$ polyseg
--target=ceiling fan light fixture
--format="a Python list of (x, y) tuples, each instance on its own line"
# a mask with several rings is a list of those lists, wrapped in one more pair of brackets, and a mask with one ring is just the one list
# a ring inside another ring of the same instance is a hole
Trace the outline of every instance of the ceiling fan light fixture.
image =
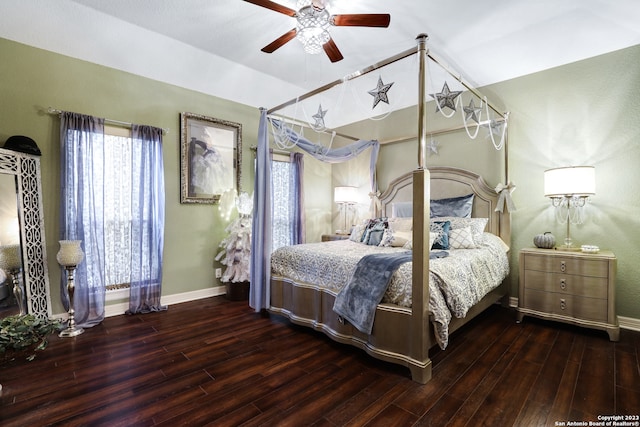
[(329, 41), (330, 37), (328, 30), (330, 24), (329, 20), (331, 15), (325, 10), (317, 10), (311, 4), (300, 9), (296, 16), (298, 24), (296, 36), (303, 45), (305, 52), (312, 54), (317, 54), (323, 51), (323, 45)]

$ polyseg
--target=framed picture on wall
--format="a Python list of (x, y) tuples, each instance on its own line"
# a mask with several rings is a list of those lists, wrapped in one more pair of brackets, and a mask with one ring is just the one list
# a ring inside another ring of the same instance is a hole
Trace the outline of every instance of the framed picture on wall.
[(221, 195), (227, 191), (240, 191), (242, 126), (241, 124), (196, 114), (184, 112), (180, 114), (181, 124), (181, 203), (215, 204), (219, 202)]

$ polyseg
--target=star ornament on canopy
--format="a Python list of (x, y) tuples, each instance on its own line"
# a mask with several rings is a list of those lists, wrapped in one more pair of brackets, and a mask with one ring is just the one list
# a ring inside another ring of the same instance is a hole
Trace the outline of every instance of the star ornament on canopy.
[(477, 123), (479, 123), (479, 116), (478, 116), (482, 109), (481, 107), (476, 107), (473, 99), (471, 99), (468, 106), (463, 107), (463, 108), (465, 115), (465, 121), (472, 120), (476, 122)]
[(463, 91), (450, 91), (447, 83), (445, 81), (442, 91), (438, 93), (434, 94), (430, 94), (433, 98), (437, 100), (439, 106), (436, 107), (436, 112), (442, 110), (446, 107), (452, 109), (450, 110), (456, 111), (455, 104), (455, 100)]
[(320, 103), (318, 109), (317, 113), (312, 116), (313, 119), (315, 119), (314, 128), (318, 129), (325, 128), (324, 116), (325, 116), (328, 110), (323, 110), (321, 105)]
[(373, 105), (372, 109), (374, 109), (381, 101), (389, 104), (388, 94), (387, 93), (394, 83), (394, 82), (388, 84), (384, 84), (380, 76), (379, 78), (376, 89), (367, 92), (374, 97)]
[(429, 155), (437, 155), (439, 154), (438, 149), (439, 151), (439, 142), (431, 138), (426, 147)]
[(498, 137), (502, 136), (503, 130), (503, 126), (504, 122), (499, 122), (495, 120), (491, 120), (488, 124), (484, 125), (489, 128), (490, 134), (489, 132), (488, 137), (491, 137), (491, 135), (498, 136)]

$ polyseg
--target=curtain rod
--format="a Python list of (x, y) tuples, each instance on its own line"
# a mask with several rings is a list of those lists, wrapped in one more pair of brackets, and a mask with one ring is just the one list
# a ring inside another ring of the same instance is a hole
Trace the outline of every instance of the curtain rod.
[[(290, 153), (290, 151), (278, 149), (271, 149), (270, 147), (270, 152), (271, 150), (274, 154), (285, 155), (289, 155)], [(252, 146), (250, 146), (250, 150), (254, 152), (254, 155), (257, 150), (258, 147), (254, 145)]]
[[(103, 119), (106, 124), (110, 124), (119, 126), (127, 128), (131, 128), (133, 124), (133, 123), (115, 120), (105, 118)], [(66, 111), (61, 110), (50, 107), (47, 110), (47, 114), (51, 114), (59, 115)], [(169, 128), (161, 128), (163, 133), (165, 135), (169, 133)]]

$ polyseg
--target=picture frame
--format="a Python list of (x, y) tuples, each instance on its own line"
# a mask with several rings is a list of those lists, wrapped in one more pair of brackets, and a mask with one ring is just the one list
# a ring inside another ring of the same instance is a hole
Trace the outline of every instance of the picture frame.
[(180, 116), (181, 130), (181, 194), (180, 202), (184, 204), (217, 204), (224, 192), (229, 191), (241, 192), (241, 186), (242, 124), (187, 112), (181, 112)]

